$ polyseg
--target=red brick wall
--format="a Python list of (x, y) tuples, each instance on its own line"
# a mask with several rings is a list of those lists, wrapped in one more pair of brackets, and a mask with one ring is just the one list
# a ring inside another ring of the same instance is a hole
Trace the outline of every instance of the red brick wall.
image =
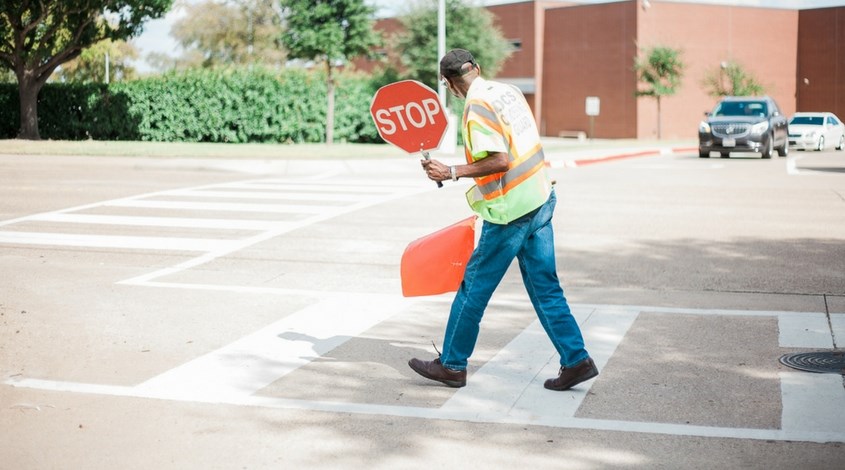
[(636, 135), (636, 101), (634, 97), (635, 77), (631, 66), (635, 52), (636, 24), (636, 5), (632, 2), (624, 2), (550, 9), (546, 11), (542, 117), (540, 126), (545, 135), (557, 136), (560, 131), (569, 130), (589, 131), (589, 119), (585, 113), (585, 98), (596, 95), (601, 101), (600, 115), (595, 118), (595, 136), (603, 138), (632, 137)]
[(798, 39), (797, 94), (797, 110), (802, 111), (827, 111), (835, 113), (841, 119), (845, 119), (845, 7), (804, 10), (799, 13)]
[(494, 16), (495, 23), (500, 29), (507, 40), (522, 40), (521, 50), (515, 51), (505, 62), (497, 77), (532, 77), (534, 73), (534, 54), (535, 50), (534, 31), (534, 2), (523, 2), (517, 3), (486, 7)]

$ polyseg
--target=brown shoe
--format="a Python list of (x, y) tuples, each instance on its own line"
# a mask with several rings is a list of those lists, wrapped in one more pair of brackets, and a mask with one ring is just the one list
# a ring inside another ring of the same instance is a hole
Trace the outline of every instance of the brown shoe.
[(424, 361), (419, 359), (413, 358), (408, 363), (413, 370), (422, 376), (429, 379), (441, 382), (451, 387), (462, 387), (466, 385), (466, 370), (461, 371), (449, 369), (442, 365), (439, 358), (432, 361)]
[(592, 359), (589, 357), (572, 367), (568, 368), (561, 367), (558, 378), (545, 380), (544, 386), (546, 389), (558, 391), (568, 390), (578, 384), (597, 376), (599, 372)]

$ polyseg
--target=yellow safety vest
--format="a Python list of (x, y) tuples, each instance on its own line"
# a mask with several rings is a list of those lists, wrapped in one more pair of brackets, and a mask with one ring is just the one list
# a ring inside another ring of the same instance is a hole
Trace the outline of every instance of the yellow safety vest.
[(546, 202), (551, 192), (551, 183), (547, 174), (543, 150), (530, 109), (521, 92), (509, 86), (492, 82), (483, 82), (489, 92), (476, 99), (471, 92), (465, 105), (463, 117), (463, 132), (465, 153), (468, 164), (476, 161), (471, 150), (473, 132), (479, 132), (493, 138), (503, 138), (503, 146), (508, 149), (508, 171), (473, 179), (477, 183), (465, 194), (470, 207), (485, 220), (499, 224), (506, 224), (532, 211)]

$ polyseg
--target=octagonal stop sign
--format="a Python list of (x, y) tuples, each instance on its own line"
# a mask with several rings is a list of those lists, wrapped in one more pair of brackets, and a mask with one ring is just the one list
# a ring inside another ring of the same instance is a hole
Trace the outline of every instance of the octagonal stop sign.
[(415, 80), (405, 80), (381, 87), (375, 94), (371, 104), (370, 111), (380, 135), (384, 140), (410, 153), (419, 152), (427, 152), (438, 148), (448, 126), (448, 121), (436, 92), (429, 87)]

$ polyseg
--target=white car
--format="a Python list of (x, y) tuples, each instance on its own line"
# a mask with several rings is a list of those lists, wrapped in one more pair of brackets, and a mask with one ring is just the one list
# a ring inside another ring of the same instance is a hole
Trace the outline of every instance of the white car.
[(837, 150), (845, 150), (845, 126), (834, 114), (826, 112), (799, 112), (792, 117), (788, 125), (789, 145), (796, 149), (821, 151), (830, 146), (835, 146)]

